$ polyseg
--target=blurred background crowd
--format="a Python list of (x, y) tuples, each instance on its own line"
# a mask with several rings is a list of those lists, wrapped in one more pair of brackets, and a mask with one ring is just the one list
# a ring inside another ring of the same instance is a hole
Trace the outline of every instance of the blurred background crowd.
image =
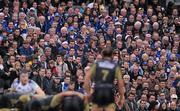
[[(83, 86), (85, 73), (89, 70), (90, 66), (97, 61), (101, 60), (102, 56), (100, 52), (103, 48), (108, 46), (113, 47), (113, 59), (121, 68), (125, 85), (125, 94), (126, 100), (124, 106), (124, 110), (129, 111), (148, 111), (148, 107), (152, 106), (152, 101), (156, 101), (153, 103), (158, 111), (180, 111), (180, 63), (179, 65), (180, 58), (180, 36), (180, 19), (178, 7), (174, 3), (174, 1), (166, 2), (169, 0), (82, 0), (16, 0), (0, 0), (0, 93), (3, 94), (7, 92), (14, 82), (15, 79), (19, 77), (21, 69), (26, 69), (29, 73), (29, 79), (35, 81), (38, 85), (45, 93), (47, 95), (52, 95), (69, 90), (77, 91), (86, 94)], [(116, 88), (116, 80), (114, 83)]]

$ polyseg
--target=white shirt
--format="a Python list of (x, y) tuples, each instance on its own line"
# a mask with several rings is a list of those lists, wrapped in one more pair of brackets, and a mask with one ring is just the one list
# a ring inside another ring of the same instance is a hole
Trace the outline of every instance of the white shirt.
[(39, 87), (36, 82), (32, 81), (34, 80), (29, 80), (29, 82), (25, 85), (24, 85), (17, 79), (15, 79), (11, 86), (11, 88), (14, 88), (15, 89), (17, 93), (22, 94), (35, 94), (36, 93), (36, 89), (39, 88)]

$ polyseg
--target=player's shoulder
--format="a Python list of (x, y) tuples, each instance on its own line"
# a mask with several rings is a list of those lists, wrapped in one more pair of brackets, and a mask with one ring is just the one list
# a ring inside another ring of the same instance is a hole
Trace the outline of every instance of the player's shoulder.
[(14, 80), (12, 84), (15, 85), (19, 84), (20, 82), (18, 78), (14, 79)]
[(33, 80), (30, 79), (29, 82), (30, 85), (37, 85), (37, 83)]
[(99, 67), (108, 68), (108, 69), (112, 69), (116, 67), (116, 63), (112, 61), (108, 60), (102, 60), (97, 63)]

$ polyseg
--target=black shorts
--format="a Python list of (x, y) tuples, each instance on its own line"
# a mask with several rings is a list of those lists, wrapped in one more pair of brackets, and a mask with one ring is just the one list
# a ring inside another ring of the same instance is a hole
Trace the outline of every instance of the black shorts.
[(114, 94), (113, 85), (104, 83), (102, 84), (97, 84), (96, 83), (95, 88), (93, 93), (92, 102), (98, 105), (99, 106), (106, 106), (112, 103), (114, 103)]

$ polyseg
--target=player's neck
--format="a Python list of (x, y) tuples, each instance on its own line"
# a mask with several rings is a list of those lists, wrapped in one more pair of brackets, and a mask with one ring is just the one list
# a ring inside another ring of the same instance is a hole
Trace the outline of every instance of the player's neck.
[(102, 59), (107, 60), (112, 60), (112, 58), (110, 57), (105, 57)]

